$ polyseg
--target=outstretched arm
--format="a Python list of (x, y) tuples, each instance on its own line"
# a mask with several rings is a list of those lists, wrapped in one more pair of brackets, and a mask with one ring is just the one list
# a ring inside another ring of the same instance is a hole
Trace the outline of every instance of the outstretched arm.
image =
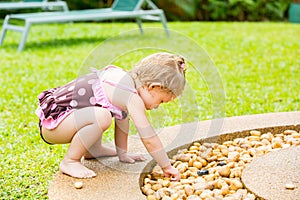
[(160, 139), (155, 132), (148, 119), (145, 112), (145, 107), (143, 102), (139, 96), (137, 95), (132, 95), (127, 106), (127, 108), (135, 125), (143, 143), (149, 153), (162, 169), (167, 177), (172, 176), (174, 180), (178, 180), (180, 179), (180, 175), (177, 169), (171, 166), (171, 164), (167, 155), (164, 149)]
[(133, 163), (136, 161), (141, 161), (145, 160), (145, 157), (143, 155), (139, 154), (129, 154), (127, 153), (128, 149), (128, 142), (129, 122), (129, 118), (122, 120), (115, 120), (115, 142), (117, 154), (121, 162)]

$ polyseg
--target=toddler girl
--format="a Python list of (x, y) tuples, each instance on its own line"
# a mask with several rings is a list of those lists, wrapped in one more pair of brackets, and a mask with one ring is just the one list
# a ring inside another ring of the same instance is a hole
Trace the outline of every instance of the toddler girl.
[[(177, 55), (166, 53), (157, 53), (142, 59), (132, 71), (127, 72), (115, 66), (108, 66), (101, 70), (94, 70), (90, 73), (78, 78), (63, 86), (51, 89), (43, 92), (38, 96), (39, 104), (38, 108), (36, 112), (40, 120), (39, 124), (41, 136), (46, 143), (53, 144), (58, 144), (71, 143), (63, 159), (60, 164), (60, 171), (73, 177), (82, 178), (87, 178), (96, 176), (95, 172), (85, 167), (80, 161), (82, 157), (87, 158), (94, 158), (102, 156), (113, 156), (117, 155), (121, 162), (132, 163), (145, 160), (143, 156), (139, 154), (127, 154), (127, 142), (129, 127), (129, 114), (148, 152), (164, 171), (165, 176), (170, 177), (174, 180), (180, 180), (180, 175), (177, 169), (171, 166), (170, 162), (160, 140), (148, 120), (145, 111), (157, 108), (162, 103), (166, 103), (172, 100), (182, 93), (185, 85), (185, 79), (184, 68), (185, 62), (183, 58)], [(115, 150), (107, 147), (102, 146), (101, 140), (103, 132), (108, 129), (111, 124), (113, 116), (115, 119)]]

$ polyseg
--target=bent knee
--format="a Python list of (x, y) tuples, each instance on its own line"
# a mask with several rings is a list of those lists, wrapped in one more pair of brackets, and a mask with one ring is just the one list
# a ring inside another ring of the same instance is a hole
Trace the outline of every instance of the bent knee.
[(100, 107), (96, 107), (95, 110), (95, 115), (97, 123), (102, 129), (103, 130), (105, 130), (109, 128), (112, 122), (112, 116), (110, 111), (104, 108)]

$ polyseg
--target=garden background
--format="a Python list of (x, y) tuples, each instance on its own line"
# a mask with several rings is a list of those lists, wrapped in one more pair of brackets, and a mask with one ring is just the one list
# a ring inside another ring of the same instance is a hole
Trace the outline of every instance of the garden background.
[[(290, 4), (291, 0), (162, 0), (153, 0), (154, 3), (160, 8), (164, 10), (169, 21), (179, 20), (180, 21), (196, 21), (194, 20), (201, 21), (245, 21), (245, 20), (249, 21), (284, 20), (287, 16), (288, 8)], [(76, 0), (72, 1), (67, 1), (71, 9), (75, 9), (105, 7), (109, 7), (113, 4), (113, 0), (102, 1), (92, 0)]]
[[(289, 1), (254, 1), (250, 0), (230, 1), (183, 1), (164, 1), (156, 1), (157, 5), (165, 9), (168, 17), (170, 30), (178, 31), (196, 42), (206, 51), (217, 68), (224, 87), (225, 95), (225, 117), (275, 112), (298, 111), (300, 107), (299, 80), (300, 68), (300, 44), (299, 39), (300, 25), (295, 23), (289, 23), (287, 19)], [(1, 155), (0, 168), (0, 199), (47, 199), (47, 188), (52, 178), (58, 170), (58, 165), (64, 155), (68, 145), (47, 145), (40, 138), (37, 125), (37, 118), (34, 113), (37, 102), (36, 96), (43, 90), (61, 85), (77, 77), (79, 70), (87, 56), (102, 42), (125, 31), (137, 28), (135, 23), (128, 21), (114, 21), (114, 23), (101, 22), (54, 24), (33, 26), (25, 50), (20, 53), (16, 52), (20, 37), (19, 33), (8, 33), (5, 43), (0, 49), (0, 65), (1, 69), (0, 78), (0, 151)], [(212, 104), (207, 86), (198, 82), (187, 72), (189, 85), (199, 92), (198, 101), (200, 106), (196, 117), (197, 121), (212, 119)], [(83, 1), (67, 1), (71, 9), (79, 9), (95, 7), (108, 7), (112, 1)], [(174, 125), (179, 123), (180, 114), (173, 112), (177, 104), (168, 104), (161, 108), (172, 115), (166, 125)], [(132, 65), (137, 59), (132, 57), (127, 60), (120, 61), (118, 65), (127, 66)], [(104, 135), (104, 141), (113, 141), (113, 134), (111, 130)], [(144, 27), (161, 27), (160, 23), (146, 23)], [(263, 4), (268, 6), (256, 7)], [(186, 44), (181, 44), (184, 49)]]

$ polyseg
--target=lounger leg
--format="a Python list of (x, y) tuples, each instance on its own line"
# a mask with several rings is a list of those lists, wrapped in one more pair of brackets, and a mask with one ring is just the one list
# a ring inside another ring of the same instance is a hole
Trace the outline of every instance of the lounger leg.
[(166, 17), (165, 17), (164, 13), (161, 13), (160, 15), (161, 21), (165, 30), (167, 36), (170, 37), (170, 34), (168, 29)]
[(1, 45), (3, 45), (4, 39), (7, 31), (7, 27), (9, 19), (9, 18), (8, 14), (5, 18), (2, 29), (1, 33), (0, 44)]
[(141, 35), (142, 34), (143, 36), (144, 32), (142, 26), (142, 20), (139, 18), (137, 18), (136, 21), (138, 24)]
[(69, 11), (69, 9), (67, 5), (68, 4), (64, 2), (64, 4), (62, 8), (63, 8), (63, 11)]
[(30, 25), (32, 25), (28, 22), (26, 22), (25, 25), (22, 35), (21, 41), (19, 45), (18, 50), (20, 52), (24, 49), (28, 34), (30, 29)]

